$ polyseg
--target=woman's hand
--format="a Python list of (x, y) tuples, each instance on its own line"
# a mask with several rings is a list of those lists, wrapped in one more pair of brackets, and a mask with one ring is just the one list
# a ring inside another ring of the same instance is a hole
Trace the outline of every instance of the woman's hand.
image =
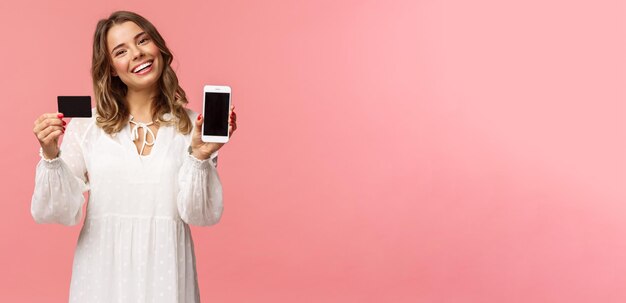
[(62, 120), (64, 114), (60, 113), (46, 113), (39, 117), (34, 123), (34, 127), (33, 131), (37, 138), (42, 148), (43, 156), (48, 159), (53, 159), (58, 156), (59, 152), (58, 140), (65, 130), (66, 122)]
[[(220, 149), (225, 143), (202, 142), (201, 136), (204, 117), (200, 114), (196, 120), (191, 142), (192, 154), (195, 157), (200, 160), (204, 160), (209, 158), (211, 154)], [(236, 114), (234, 111), (234, 106), (231, 106), (229, 116), (229, 137), (231, 137), (234, 132), (237, 128), (236, 119)]]

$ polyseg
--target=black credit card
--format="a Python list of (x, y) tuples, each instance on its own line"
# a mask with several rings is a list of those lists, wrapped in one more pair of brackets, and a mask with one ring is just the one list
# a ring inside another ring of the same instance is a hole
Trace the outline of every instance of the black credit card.
[(58, 112), (63, 114), (65, 118), (66, 117), (92, 117), (91, 102), (91, 96), (58, 96)]

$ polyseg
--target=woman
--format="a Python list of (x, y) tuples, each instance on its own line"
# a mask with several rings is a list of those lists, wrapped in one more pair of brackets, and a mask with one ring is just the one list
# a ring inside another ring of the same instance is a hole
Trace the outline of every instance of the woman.
[[(96, 105), (94, 118), (75, 118), (66, 126), (62, 113), (46, 113), (35, 121), (34, 131), (40, 143), (42, 160), (37, 164), (35, 188), (30, 209), (36, 222), (75, 225), (82, 219), (83, 191), (90, 191), (85, 221), (80, 234), (75, 254), (70, 289), (70, 302), (199, 302), (193, 243), (188, 224), (207, 226), (219, 222), (222, 212), (222, 188), (216, 169), (217, 151), (223, 144), (201, 142), (200, 130), (204, 118), (184, 108), (188, 101), (171, 67), (172, 55), (160, 34), (149, 21), (135, 13), (120, 11), (97, 23), (93, 45), (92, 75)], [(231, 107), (229, 135), (236, 129), (236, 116)], [(64, 134), (60, 149), (57, 140)]]

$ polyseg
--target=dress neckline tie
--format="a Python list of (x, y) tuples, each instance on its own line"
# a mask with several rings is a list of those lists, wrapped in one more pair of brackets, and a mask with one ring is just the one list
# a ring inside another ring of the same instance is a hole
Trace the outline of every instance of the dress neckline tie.
[[(139, 155), (143, 155), (143, 152), (146, 146), (153, 146), (155, 142), (156, 138), (155, 134), (153, 132), (149, 127), (151, 125), (155, 123), (152, 121), (148, 123), (133, 121), (134, 117), (133, 119), (132, 115), (129, 122), (134, 125), (131, 131), (131, 136), (134, 142), (139, 139), (138, 129), (143, 129), (143, 143)], [(151, 142), (147, 142), (148, 136), (149, 133), (152, 138)]]

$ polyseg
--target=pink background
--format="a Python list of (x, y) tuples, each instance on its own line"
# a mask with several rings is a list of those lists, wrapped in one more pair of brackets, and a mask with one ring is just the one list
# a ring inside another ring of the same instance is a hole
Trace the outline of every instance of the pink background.
[(90, 64), (92, 35), (96, 22), (118, 8), (137, 11), (156, 25), (177, 57), (174, 66), (195, 110), (200, 110), (203, 84), (230, 84), (239, 117), (239, 129), (221, 154), (219, 168), (225, 190), (225, 212), (221, 223), (211, 228), (194, 228), (202, 302), (626, 302), (626, 107), (624, 101), (626, 38), (624, 7), (617, 1), (458, 1), (150, 1), (73, 1), (1, 1), (0, 12), (2, 114), (6, 123), (0, 138), (2, 152), (0, 302), (62, 302), (67, 300), (73, 252), (80, 227), (35, 225), (29, 213), (38, 145), (31, 129), (38, 114), (55, 111), (57, 94), (91, 94)]

